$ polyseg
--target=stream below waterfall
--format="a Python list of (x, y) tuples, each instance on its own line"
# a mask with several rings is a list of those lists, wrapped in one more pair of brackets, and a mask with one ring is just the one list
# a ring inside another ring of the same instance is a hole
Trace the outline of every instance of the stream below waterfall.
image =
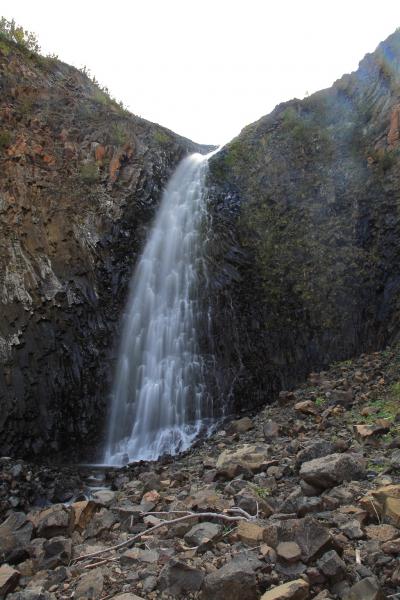
[(212, 403), (206, 392), (204, 366), (199, 347), (199, 329), (208, 327), (209, 313), (204, 301), (207, 278), (204, 255), (207, 232), (207, 219), (205, 201), (205, 180), (208, 156), (194, 154), (182, 160), (167, 185), (150, 234), (132, 277), (129, 297), (123, 322), (122, 335), (111, 401), (108, 432), (103, 464), (118, 466), (138, 460), (155, 460), (165, 454), (175, 454), (188, 448), (202, 431), (206, 431), (213, 419)]

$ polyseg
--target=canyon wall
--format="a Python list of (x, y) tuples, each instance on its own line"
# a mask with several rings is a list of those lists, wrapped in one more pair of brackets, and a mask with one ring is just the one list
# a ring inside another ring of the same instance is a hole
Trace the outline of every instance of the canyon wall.
[(0, 454), (27, 456), (65, 452), (71, 457), (79, 448), (90, 459), (92, 445), (99, 440), (105, 416), (118, 336), (118, 327), (126, 298), (129, 280), (136, 257), (142, 247), (163, 187), (180, 159), (188, 153), (207, 150), (166, 129), (129, 114), (83, 73), (59, 61), (29, 52), (0, 38), (0, 319)]
[[(210, 160), (208, 183), (210, 238), (207, 246), (212, 332), (200, 332), (209, 372), (210, 391), (216, 403), (224, 404), (226, 412), (258, 406), (306, 377), (310, 371), (368, 350), (381, 348), (398, 338), (400, 309), (400, 32), (395, 33), (362, 60), (357, 71), (340, 79), (332, 87), (304, 99), (280, 104), (271, 114), (250, 125)], [(190, 152), (210, 150), (127, 112), (81, 72), (57, 60), (33, 54), (1, 39), (0, 48), (0, 401), (0, 453), (21, 456), (59, 455), (94, 457), (95, 448), (102, 435), (121, 319), (133, 266), (145, 240), (166, 181), (181, 158)]]
[(217, 385), (222, 396), (231, 398), (231, 406), (238, 408), (255, 406), (306, 377), (310, 371), (371, 349), (381, 348), (398, 337), (400, 326), (400, 30), (362, 60), (357, 71), (338, 80), (332, 87), (305, 98), (281, 104), (269, 115), (250, 125), (211, 160), (209, 181), (213, 236), (209, 248), (217, 371)]

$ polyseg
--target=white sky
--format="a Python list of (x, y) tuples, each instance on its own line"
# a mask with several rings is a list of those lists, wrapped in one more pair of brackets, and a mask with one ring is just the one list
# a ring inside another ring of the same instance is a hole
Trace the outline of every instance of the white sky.
[(329, 86), (344, 73), (354, 70), (365, 53), (370, 52), (400, 25), (400, 0), (192, 0), (64, 0), (0, 0), (0, 15), (10, 18), (37, 34), (44, 53), (55, 53), (64, 61), (79, 67), (86, 65), (101, 83), (106, 85), (117, 100), (121, 100), (134, 113), (163, 125), (198, 142), (219, 144), (224, 143), (239, 133), (242, 127), (269, 112), (280, 102)]

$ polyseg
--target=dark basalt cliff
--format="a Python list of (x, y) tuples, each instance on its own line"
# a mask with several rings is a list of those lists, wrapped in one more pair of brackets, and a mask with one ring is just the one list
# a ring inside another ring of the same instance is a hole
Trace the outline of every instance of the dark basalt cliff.
[(33, 456), (87, 447), (99, 438), (104, 417), (115, 349), (116, 331), (123, 308), (132, 267), (144, 240), (163, 187), (178, 161), (188, 153), (207, 150), (163, 128), (127, 113), (79, 71), (58, 61), (33, 54), (1, 39), (0, 50), (0, 399), (0, 455)]
[(399, 30), (361, 61), (357, 71), (338, 80), (332, 87), (301, 100), (294, 100), (280, 105), (269, 115), (250, 125), (210, 161), (210, 207), (213, 225), (213, 238), (209, 246), (211, 280), (213, 287), (215, 353), (218, 367), (218, 385), (223, 395), (230, 394), (235, 408), (254, 406), (302, 379), (312, 370), (370, 349), (378, 349), (397, 338), (400, 326), (400, 34)]

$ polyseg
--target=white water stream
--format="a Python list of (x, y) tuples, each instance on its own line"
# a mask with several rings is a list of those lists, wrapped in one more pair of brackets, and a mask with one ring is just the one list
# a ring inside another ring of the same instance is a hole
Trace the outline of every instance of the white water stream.
[(203, 247), (206, 224), (205, 212), (204, 183), (208, 157), (194, 154), (183, 160), (171, 178), (163, 194), (160, 207), (151, 232), (132, 279), (127, 311), (123, 324), (123, 331), (113, 391), (108, 435), (104, 459), (104, 464), (117, 465), (140, 460), (154, 460), (164, 454), (174, 454), (188, 448), (199, 433), (205, 418), (212, 417), (210, 408), (204, 398), (205, 390), (202, 361), (198, 343), (198, 326), (203, 326), (207, 316), (202, 309), (198, 293), (204, 273)]

